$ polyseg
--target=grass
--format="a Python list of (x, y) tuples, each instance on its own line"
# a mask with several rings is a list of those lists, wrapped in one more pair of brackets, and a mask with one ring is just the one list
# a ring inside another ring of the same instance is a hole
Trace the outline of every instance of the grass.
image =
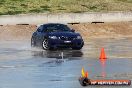
[(132, 11), (132, 0), (0, 0), (0, 15), (11, 15), (18, 14), (35, 13), (63, 13), (67, 12), (67, 13), (71, 12), (75, 13), (88, 12), (99, 12), (116, 11)]

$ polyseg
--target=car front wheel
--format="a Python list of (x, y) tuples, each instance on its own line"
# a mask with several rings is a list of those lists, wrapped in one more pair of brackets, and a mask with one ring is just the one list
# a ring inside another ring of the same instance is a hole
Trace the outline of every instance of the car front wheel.
[(42, 47), (44, 50), (48, 50), (49, 48), (48, 43), (48, 39), (44, 39), (42, 43)]
[(73, 50), (78, 50), (82, 49), (82, 47), (72, 47)]
[(83, 43), (79, 46), (73, 46), (72, 49), (74, 50), (78, 50), (82, 49), (83, 45), (84, 47), (84, 42), (81, 42)]

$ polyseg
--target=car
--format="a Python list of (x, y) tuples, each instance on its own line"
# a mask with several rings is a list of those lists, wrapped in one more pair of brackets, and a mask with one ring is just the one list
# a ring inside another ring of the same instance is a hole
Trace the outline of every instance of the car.
[(65, 24), (57, 23), (49, 23), (41, 25), (37, 28), (37, 29), (32, 35), (31, 42), (31, 46), (34, 47), (40, 47), (44, 49), (45, 50), (52, 50), (62, 48), (70, 48), (74, 50), (78, 50), (82, 49), (82, 48), (84, 44), (84, 42), (81, 35), (80, 34), (75, 32), (76, 31), (72, 29)]

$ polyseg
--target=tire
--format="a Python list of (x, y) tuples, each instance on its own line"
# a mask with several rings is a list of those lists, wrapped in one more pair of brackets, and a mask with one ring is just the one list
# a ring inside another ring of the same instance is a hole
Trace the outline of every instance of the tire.
[(82, 49), (82, 47), (72, 47), (73, 50), (78, 50)]
[(79, 47), (76, 46), (71, 48), (74, 50), (78, 50), (82, 49), (82, 48), (84, 44), (84, 42), (81, 43), (83, 44)]
[(36, 45), (35, 41), (34, 40), (32, 36), (31, 41), (31, 47), (35, 47)]
[(50, 49), (48, 45), (48, 39), (45, 38), (42, 43), (42, 48), (45, 50), (49, 50)]

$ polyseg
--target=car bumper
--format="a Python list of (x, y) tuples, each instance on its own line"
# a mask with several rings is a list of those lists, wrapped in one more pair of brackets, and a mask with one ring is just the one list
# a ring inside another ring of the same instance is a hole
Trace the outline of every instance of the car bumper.
[(64, 48), (77, 47), (83, 47), (84, 43), (82, 39), (70, 40), (65, 40), (53, 39), (49, 39), (48, 42), (48, 46), (50, 47), (57, 48), (59, 47), (62, 48), (60, 47)]

